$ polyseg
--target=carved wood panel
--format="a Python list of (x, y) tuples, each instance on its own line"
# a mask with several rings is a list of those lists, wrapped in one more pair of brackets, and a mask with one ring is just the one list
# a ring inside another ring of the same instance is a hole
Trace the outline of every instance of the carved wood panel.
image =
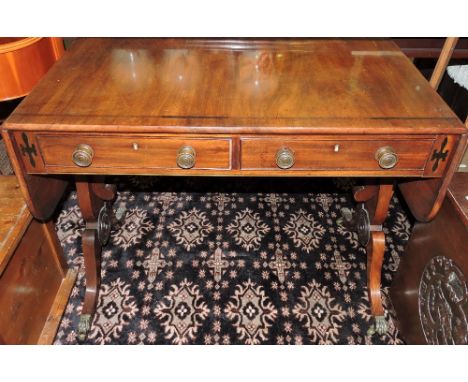
[(419, 310), (421, 323), (426, 340), (428, 344), (468, 344), (468, 298), (467, 285), (465, 276), (457, 265), (450, 259), (444, 256), (438, 256), (431, 259), (425, 268), (420, 281), (419, 292)]

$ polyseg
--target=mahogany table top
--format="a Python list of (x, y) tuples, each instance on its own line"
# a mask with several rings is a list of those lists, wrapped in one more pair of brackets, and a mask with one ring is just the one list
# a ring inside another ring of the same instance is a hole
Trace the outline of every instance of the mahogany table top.
[(125, 131), (220, 133), (351, 133), (421, 134), (428, 133), (463, 133), (467, 130), (404, 54), (391, 40), (285, 39), (281, 40), (161, 39), (132, 38), (126, 39), (93, 38), (78, 40), (73, 47), (49, 72), (44, 79), (20, 105), (6, 123), (8, 128), (39, 129)]

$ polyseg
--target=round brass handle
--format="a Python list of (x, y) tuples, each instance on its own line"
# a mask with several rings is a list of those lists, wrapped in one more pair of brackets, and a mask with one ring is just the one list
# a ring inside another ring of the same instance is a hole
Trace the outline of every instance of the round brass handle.
[(86, 144), (80, 144), (78, 145), (77, 145), (72, 155), (72, 159), (75, 164), (80, 167), (87, 167), (91, 165), (92, 163), (93, 158), (94, 154), (94, 151), (91, 146), (90, 146)]
[(389, 169), (394, 168), (398, 161), (398, 157), (397, 155), (394, 151), (392, 147), (388, 146), (383, 146), (385, 147), (381, 147), (376, 151), (375, 156), (375, 158), (378, 162), (379, 166), (384, 169)]
[(196, 157), (196, 153), (192, 146), (184, 146), (179, 149), (177, 157), (177, 164), (180, 168), (184, 169), (188, 169), (192, 168), (195, 164)]
[(279, 168), (283, 169), (287, 169), (291, 168), (294, 164), (295, 160), (293, 151), (290, 149), (286, 147), (282, 147), (277, 151), (276, 156), (276, 163)]

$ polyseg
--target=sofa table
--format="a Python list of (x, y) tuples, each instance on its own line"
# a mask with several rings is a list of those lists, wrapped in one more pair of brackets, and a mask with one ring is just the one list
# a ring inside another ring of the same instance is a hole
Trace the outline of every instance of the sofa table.
[(54, 211), (69, 180), (76, 183), (79, 203), (86, 225), (82, 240), (86, 272), (86, 292), (80, 325), (80, 336), (85, 336), (95, 309), (99, 288), (99, 254), (109, 236), (115, 187), (105, 183), (104, 176), (121, 174), (182, 176), (367, 177), (367, 185), (354, 191), (355, 200), (361, 204), (354, 211), (343, 211), (346, 222), (356, 227), (360, 241), (368, 250), (368, 287), (372, 313), (376, 320), (376, 329), (382, 334), (386, 326), (380, 292), (381, 269), (385, 246), (383, 227), (395, 184), (399, 188), (414, 217), (420, 221), (428, 221), (436, 215), (445, 195), (448, 184), (465, 148), (467, 130), (397, 46), (389, 40), (297, 39), (99, 39), (80, 39), (50, 71), (5, 123), (3, 135), (24, 195), (32, 214), (39, 219), (48, 220)]

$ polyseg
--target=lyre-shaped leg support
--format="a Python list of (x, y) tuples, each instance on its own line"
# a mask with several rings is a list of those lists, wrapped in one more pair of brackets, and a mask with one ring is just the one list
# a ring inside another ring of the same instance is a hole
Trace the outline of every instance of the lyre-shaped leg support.
[(376, 322), (375, 329), (379, 334), (384, 334), (387, 329), (387, 324), (384, 318), (384, 310), (382, 302), (381, 287), (381, 278), (383, 261), (385, 250), (385, 236), (382, 226), (388, 214), (390, 202), (393, 195), (393, 183), (387, 183), (383, 182), (378, 185), (371, 185), (360, 187), (353, 192), (354, 200), (360, 203), (354, 216), (350, 216), (349, 211), (343, 211), (344, 218), (348, 225), (353, 227), (358, 233), (359, 240), (367, 249), (367, 278), (369, 299), (371, 307), (371, 312), (374, 317)]
[(78, 201), (81, 212), (86, 225), (82, 237), (82, 245), (84, 260), (86, 288), (83, 307), (78, 329), (78, 339), (83, 342), (87, 336), (97, 304), (100, 284), (100, 256), (103, 244), (104, 246), (109, 238), (111, 227), (112, 215), (110, 207), (110, 203), (114, 200), (116, 193), (116, 188), (112, 185), (107, 185), (101, 182), (93, 182), (87, 178), (78, 178), (76, 182)]

